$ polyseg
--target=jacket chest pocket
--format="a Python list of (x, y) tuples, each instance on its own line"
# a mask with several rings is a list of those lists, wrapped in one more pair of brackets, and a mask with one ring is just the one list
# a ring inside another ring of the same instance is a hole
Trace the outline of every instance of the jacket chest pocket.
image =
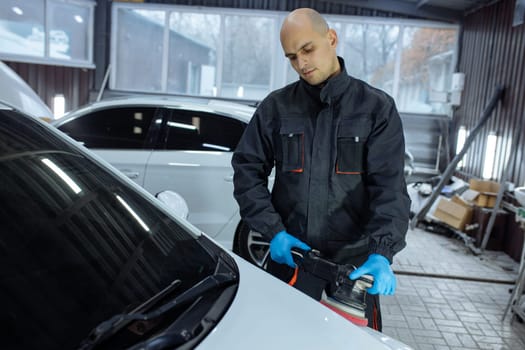
[(365, 171), (366, 153), (366, 143), (368, 135), (370, 131), (370, 123), (366, 120), (358, 120), (350, 122), (343, 123), (338, 127), (337, 148), (336, 173), (339, 174), (360, 174)]
[(300, 120), (287, 120), (283, 119), (280, 131), (280, 136), (282, 144), (282, 171), (302, 173), (304, 170), (304, 123)]

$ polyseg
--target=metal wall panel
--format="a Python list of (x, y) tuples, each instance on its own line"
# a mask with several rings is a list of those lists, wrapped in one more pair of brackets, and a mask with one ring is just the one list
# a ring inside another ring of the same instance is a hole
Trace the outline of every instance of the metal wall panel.
[(411, 16), (396, 14), (390, 12), (364, 8), (344, 4), (344, 1), (330, 1), (308, 0), (147, 0), (143, 2), (156, 3), (160, 3), (177, 5), (201, 6), (251, 9), (281, 11), (290, 11), (302, 7), (307, 7), (312, 8), (321, 13), (325, 13), (342, 15), (365, 16), (391, 17), (402, 18), (416, 18), (415, 16)]
[(415, 173), (419, 174), (423, 178), (439, 174), (444, 170), (449, 160), (447, 156), (448, 141), (450, 118), (445, 115), (430, 115), (407, 113), (399, 113), (402, 120), (405, 139), (405, 148), (412, 154), (414, 158)]
[[(462, 105), (454, 112), (454, 126), (465, 125), (468, 131), (474, 128), (497, 85), (503, 85), (505, 89), (503, 100), (499, 104), (471, 146), (466, 156), (464, 172), (475, 177), (482, 177), (486, 148), (486, 140), (489, 133), (494, 133), (500, 138), (496, 150), (496, 158), (493, 175), (493, 180), (500, 180), (507, 163), (509, 167), (509, 180), (520, 186), (525, 184), (525, 167), (523, 155), (525, 144), (524, 128), (519, 129), (519, 121), (525, 118), (525, 25), (512, 27), (515, 0), (504, 0), (465, 17), (463, 30), (461, 55), (458, 70), (465, 73), (465, 87), (462, 98)], [(512, 140), (520, 136), (520, 142), (517, 148), (511, 149)], [(509, 162), (505, 161), (508, 156)]]
[(67, 111), (87, 103), (89, 99), (89, 90), (92, 85), (93, 70), (78, 68), (34, 64), (15, 62), (4, 62), (9, 66), (28, 83), (48, 106), (52, 109), (53, 105), (53, 97), (58, 94), (63, 94), (66, 100), (66, 111)]

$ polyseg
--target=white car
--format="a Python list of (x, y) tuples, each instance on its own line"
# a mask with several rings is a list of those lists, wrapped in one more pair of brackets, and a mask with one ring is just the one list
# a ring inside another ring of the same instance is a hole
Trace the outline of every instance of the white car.
[(4, 63), (0, 61), (0, 102), (5, 104), (34, 117), (37, 117), (50, 122), (54, 117), (52, 112), (36, 93), (17, 73)]
[(70, 112), (63, 117), (55, 121), (53, 125), (95, 152), (153, 195), (168, 190), (178, 193), (186, 200), (189, 209), (188, 220), (226, 247), (259, 266), (268, 254), (268, 244), (259, 234), (252, 232), (242, 223), (237, 203), (233, 197), (233, 170), (231, 166), (232, 153), (255, 109), (243, 104), (204, 98), (143, 96), (137, 97), (126, 97), (100, 101)]
[(2, 349), (200, 349), (257, 350), (280, 349), (365, 349), (369, 350), (408, 349), (405, 345), (383, 334), (353, 324), (321, 304), (226, 250), (186, 220), (176, 216), (158, 200), (97, 156), (48, 124), (0, 104), (0, 250), (0, 298), (2, 305)]

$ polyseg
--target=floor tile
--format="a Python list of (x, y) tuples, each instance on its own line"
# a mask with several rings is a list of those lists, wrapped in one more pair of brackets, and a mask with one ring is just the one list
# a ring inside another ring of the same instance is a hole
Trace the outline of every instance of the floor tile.
[(398, 280), (398, 287), (395, 295), (381, 298), (384, 333), (402, 341), (416, 349), (480, 349), (521, 350), (525, 349), (525, 325), (516, 320), (511, 324), (509, 315), (505, 320), (501, 319), (518, 272), (519, 264), (502, 252), (487, 251), (479, 255), (475, 255), (458, 239), (416, 229), (407, 233), (407, 247), (395, 256), (393, 267)]

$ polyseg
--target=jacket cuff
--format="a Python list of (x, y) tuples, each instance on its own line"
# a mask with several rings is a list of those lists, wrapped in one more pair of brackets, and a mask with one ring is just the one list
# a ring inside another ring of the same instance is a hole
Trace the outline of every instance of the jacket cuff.
[(370, 254), (379, 254), (383, 256), (389, 260), (390, 264), (394, 263), (393, 262), (393, 257), (394, 253), (391, 248), (385, 245), (379, 245), (375, 242), (372, 240), (370, 243)]
[(279, 224), (269, 227), (267, 227), (267, 228), (263, 234), (270, 242), (277, 234), (278, 233), (282, 231), (285, 231), (286, 229), (282, 223), (279, 223)]

